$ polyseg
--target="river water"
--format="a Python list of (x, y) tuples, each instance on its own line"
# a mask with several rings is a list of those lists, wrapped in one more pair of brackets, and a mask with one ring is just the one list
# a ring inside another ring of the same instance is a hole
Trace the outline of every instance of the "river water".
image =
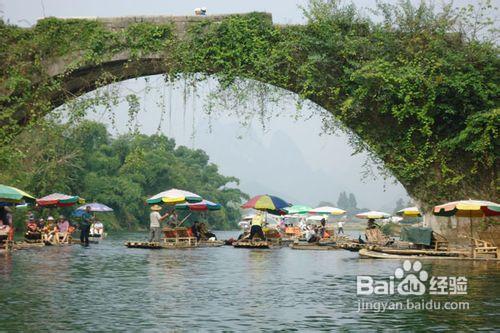
[[(235, 249), (231, 247), (167, 250), (128, 249), (122, 245), (128, 239), (145, 240), (145, 234), (131, 233), (119, 233), (87, 248), (78, 245), (24, 250), (0, 256), (0, 331), (26, 332), (35, 331), (173, 331), (333, 331), (411, 330), (500, 330), (500, 265), (495, 263), (478, 263), (446, 261), (422, 264), (429, 276), (465, 276), (467, 280), (467, 295), (436, 296), (432, 295), (414, 296), (391, 295), (385, 296), (357, 296), (356, 287), (357, 275), (368, 275), (375, 279), (387, 280), (403, 263), (399, 261), (360, 259), (357, 253), (345, 251), (299, 251), (286, 248), (266, 250)], [(429, 302), (466, 302), (470, 308), (463, 310), (435, 310), (415, 309), (422, 301), (429, 306)], [(413, 304), (413, 309), (377, 309), (374, 305), (384, 303)], [(360, 303), (373, 305), (370, 310), (359, 310)], [(236, 234), (220, 231), (219, 238), (227, 238)]]

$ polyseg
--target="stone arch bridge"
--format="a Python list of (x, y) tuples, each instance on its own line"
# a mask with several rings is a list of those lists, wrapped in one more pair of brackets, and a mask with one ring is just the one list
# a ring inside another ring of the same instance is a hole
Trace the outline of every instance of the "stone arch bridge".
[[(147, 16), (104, 18), (42, 19), (32, 28), (26, 29), (0, 24), (0, 36), (6, 49), (1, 55), (3, 61), (0, 88), (2, 114), (0, 122), (3, 145), (8, 144), (23, 128), (69, 100), (107, 84), (132, 78), (156, 74), (202, 73), (217, 76), (222, 83), (230, 85), (235, 78), (248, 78), (286, 89), (314, 102), (328, 111), (347, 128), (352, 130), (357, 147), (369, 150), (401, 183), (424, 210), (446, 200), (474, 197), (496, 200), (497, 158), (493, 156), (493, 163), (483, 164), (467, 149), (446, 150), (440, 143), (467, 131), (468, 115), (474, 113), (470, 106), (476, 95), (460, 96), (450, 84), (439, 91), (433, 89), (432, 105), (428, 104), (428, 78), (436, 73), (425, 70), (429, 62), (414, 46), (409, 37), (400, 32), (388, 31), (382, 34), (371, 23), (354, 17), (336, 16), (326, 22), (319, 19), (303, 25), (282, 26), (273, 24), (271, 15), (266, 13), (251, 13), (238, 15), (190, 16)], [(454, 115), (437, 113), (431, 106), (440, 107), (445, 104), (458, 112)], [(456, 44), (443, 39), (448, 51), (452, 52)], [(418, 41), (422, 47), (431, 47), (430, 41)], [(480, 101), (479, 109), (483, 110), (488, 101)], [(492, 83), (485, 79), (477, 84), (486, 85)]]

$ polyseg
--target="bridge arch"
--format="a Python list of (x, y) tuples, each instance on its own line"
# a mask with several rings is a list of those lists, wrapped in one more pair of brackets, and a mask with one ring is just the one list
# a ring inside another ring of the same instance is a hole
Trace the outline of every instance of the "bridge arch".
[[(478, 97), (476, 90), (462, 100), (452, 98), (464, 87), (432, 97), (432, 103), (426, 103), (429, 93), (440, 94), (429, 88), (430, 80), (443, 80), (434, 71), (443, 70), (434, 66), (412, 46), (410, 38), (390, 29), (382, 32), (367, 20), (348, 13), (341, 13), (325, 21), (319, 20), (300, 26), (273, 26), (271, 15), (264, 13), (251, 13), (242, 15), (199, 17), (141, 17), (86, 19), (43, 19), (32, 30), (0, 25), (15, 56), (8, 60), (0, 90), (4, 97), (0, 102), (6, 115), (0, 121), (5, 144), (25, 126), (71, 99), (110, 83), (148, 75), (166, 73), (174, 77), (183, 74), (203, 73), (217, 76), (223, 85), (230, 85), (236, 78), (243, 77), (282, 88), (310, 100), (330, 112), (358, 136), (360, 147), (368, 148), (402, 184), (424, 210), (437, 203), (459, 197), (478, 197), (495, 200), (497, 158), (488, 151), (484, 161), (473, 151), (457, 147), (449, 151), (440, 142), (467, 133), (469, 123), (475, 120), (480, 126), (489, 127), (488, 119), (495, 121), (495, 112), (479, 119), (468, 116), (491, 111), (491, 95), (483, 96), (476, 110), (472, 110), (470, 101)], [(432, 38), (445, 43), (448, 51), (453, 51), (457, 41), (444, 34), (419, 41), (421, 47), (428, 47)], [(452, 115), (432, 110), (433, 106), (444, 107), (462, 109)], [(490, 67), (491, 80), (485, 79), (477, 84), (484, 86), (491, 84), (497, 67)], [(491, 59), (485, 56), (476, 63), (478, 68)], [(489, 131), (485, 140), (494, 139), (495, 134)], [(404, 39), (401, 45), (392, 45), (398, 38)], [(443, 88), (454, 90), (454, 86), (445, 84)], [(408, 48), (398, 52), (397, 47)]]

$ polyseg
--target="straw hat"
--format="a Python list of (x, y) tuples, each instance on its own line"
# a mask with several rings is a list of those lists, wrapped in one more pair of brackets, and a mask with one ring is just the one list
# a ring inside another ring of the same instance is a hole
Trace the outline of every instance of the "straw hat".
[(158, 205), (154, 204), (156, 205), (151, 206), (151, 210), (155, 211), (159, 211), (162, 210), (162, 207)]
[(47, 221), (54, 221), (54, 218), (51, 216), (50, 215), (47, 219)]

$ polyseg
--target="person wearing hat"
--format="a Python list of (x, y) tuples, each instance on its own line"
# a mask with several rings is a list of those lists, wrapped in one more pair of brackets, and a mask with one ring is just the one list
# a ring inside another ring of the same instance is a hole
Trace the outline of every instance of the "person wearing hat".
[(57, 234), (57, 227), (54, 223), (54, 219), (51, 215), (47, 218), (47, 222), (44, 227), (43, 230), (42, 240), (46, 243), (54, 244), (52, 242), (59, 243), (59, 241), (56, 236)]
[(167, 212), (167, 213), (163, 215), (159, 214), (162, 209), (162, 207), (158, 205), (154, 205), (151, 207), (150, 220), (150, 227), (149, 242), (160, 242), (161, 232), (161, 221), (165, 220), (168, 216), (172, 214), (172, 212)]

